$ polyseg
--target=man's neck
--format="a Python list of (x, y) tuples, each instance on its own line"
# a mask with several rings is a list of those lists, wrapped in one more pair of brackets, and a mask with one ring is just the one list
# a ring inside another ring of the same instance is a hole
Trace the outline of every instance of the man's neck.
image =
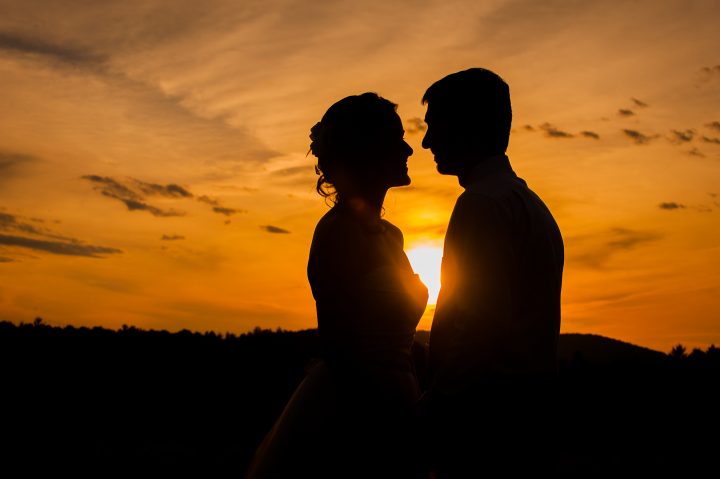
[(506, 156), (503, 152), (499, 154), (488, 154), (475, 156), (473, 161), (468, 161), (465, 168), (457, 174), (459, 183), (463, 188), (467, 188), (484, 170), (492, 171), (503, 165), (508, 161)]

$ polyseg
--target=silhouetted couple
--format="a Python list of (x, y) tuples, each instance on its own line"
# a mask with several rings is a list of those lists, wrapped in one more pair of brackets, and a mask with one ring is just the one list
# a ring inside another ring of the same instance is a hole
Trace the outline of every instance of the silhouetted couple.
[(546, 206), (513, 171), (506, 155), (512, 118), (508, 85), (497, 75), (485, 69), (475, 68), (449, 75), (432, 85), (424, 95), (427, 129), (422, 145), (433, 152), (439, 174), (456, 175), (465, 191), (458, 198), (447, 229), (442, 266), (442, 284), (429, 339), (429, 388), (420, 392), (411, 351), (415, 329), (427, 304), (427, 290), (413, 271), (404, 252), (402, 231), (381, 217), (387, 189), (410, 184), (406, 162), (414, 150), (403, 140), (404, 131), (395, 104), (373, 93), (347, 97), (334, 104), (311, 130), (311, 151), (317, 158), (317, 191), (335, 204), (317, 224), (309, 256), (308, 275), (317, 308), (318, 327), (324, 351), (324, 359), (308, 373), (257, 452), (248, 477), (420, 478), (473, 477), (547, 472), (553, 458), (553, 387), (559, 331), (563, 246), (560, 231)]

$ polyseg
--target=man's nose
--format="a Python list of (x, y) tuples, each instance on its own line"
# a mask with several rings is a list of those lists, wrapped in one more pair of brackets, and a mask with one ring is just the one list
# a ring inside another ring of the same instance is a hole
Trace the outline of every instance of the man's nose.
[(406, 147), (406, 152), (408, 156), (410, 156), (412, 155), (414, 151), (410, 145), (406, 142), (404, 142)]
[(429, 129), (427, 129), (424, 136), (421, 144), (424, 149), (429, 149), (430, 147), (430, 140)]

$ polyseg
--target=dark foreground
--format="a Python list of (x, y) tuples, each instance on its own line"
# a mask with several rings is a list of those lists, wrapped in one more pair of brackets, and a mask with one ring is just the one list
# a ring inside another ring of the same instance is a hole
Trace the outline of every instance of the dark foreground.
[[(31, 477), (45, 472), (100, 477), (134, 474), (165, 476), (196, 474), (200, 477), (242, 477), (252, 454), (320, 349), (315, 330), (295, 332), (258, 330), (242, 336), (139, 330), (127, 327), (117, 332), (100, 328), (54, 328), (38, 322), (18, 326), (5, 322), (0, 323), (0, 388), (2, 400), (1, 456), (4, 471), (21, 468), (17, 477)], [(714, 472), (720, 459), (720, 355), (718, 349), (665, 354), (590, 334), (561, 336), (561, 374), (557, 397), (560, 412), (547, 439), (556, 451), (556, 470), (562, 475), (584, 477), (626, 473), (642, 475), (675, 473), (690, 476)], [(416, 343), (419, 376), (424, 379), (422, 358), (427, 334), (419, 332)]]

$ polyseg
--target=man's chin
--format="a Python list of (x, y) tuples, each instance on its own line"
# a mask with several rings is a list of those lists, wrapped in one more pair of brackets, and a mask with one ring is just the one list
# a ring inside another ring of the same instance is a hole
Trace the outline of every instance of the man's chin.
[(456, 175), (458, 174), (457, 169), (452, 166), (454, 165), (449, 165), (445, 163), (436, 162), (436, 168), (438, 172), (439, 173), (443, 175)]

